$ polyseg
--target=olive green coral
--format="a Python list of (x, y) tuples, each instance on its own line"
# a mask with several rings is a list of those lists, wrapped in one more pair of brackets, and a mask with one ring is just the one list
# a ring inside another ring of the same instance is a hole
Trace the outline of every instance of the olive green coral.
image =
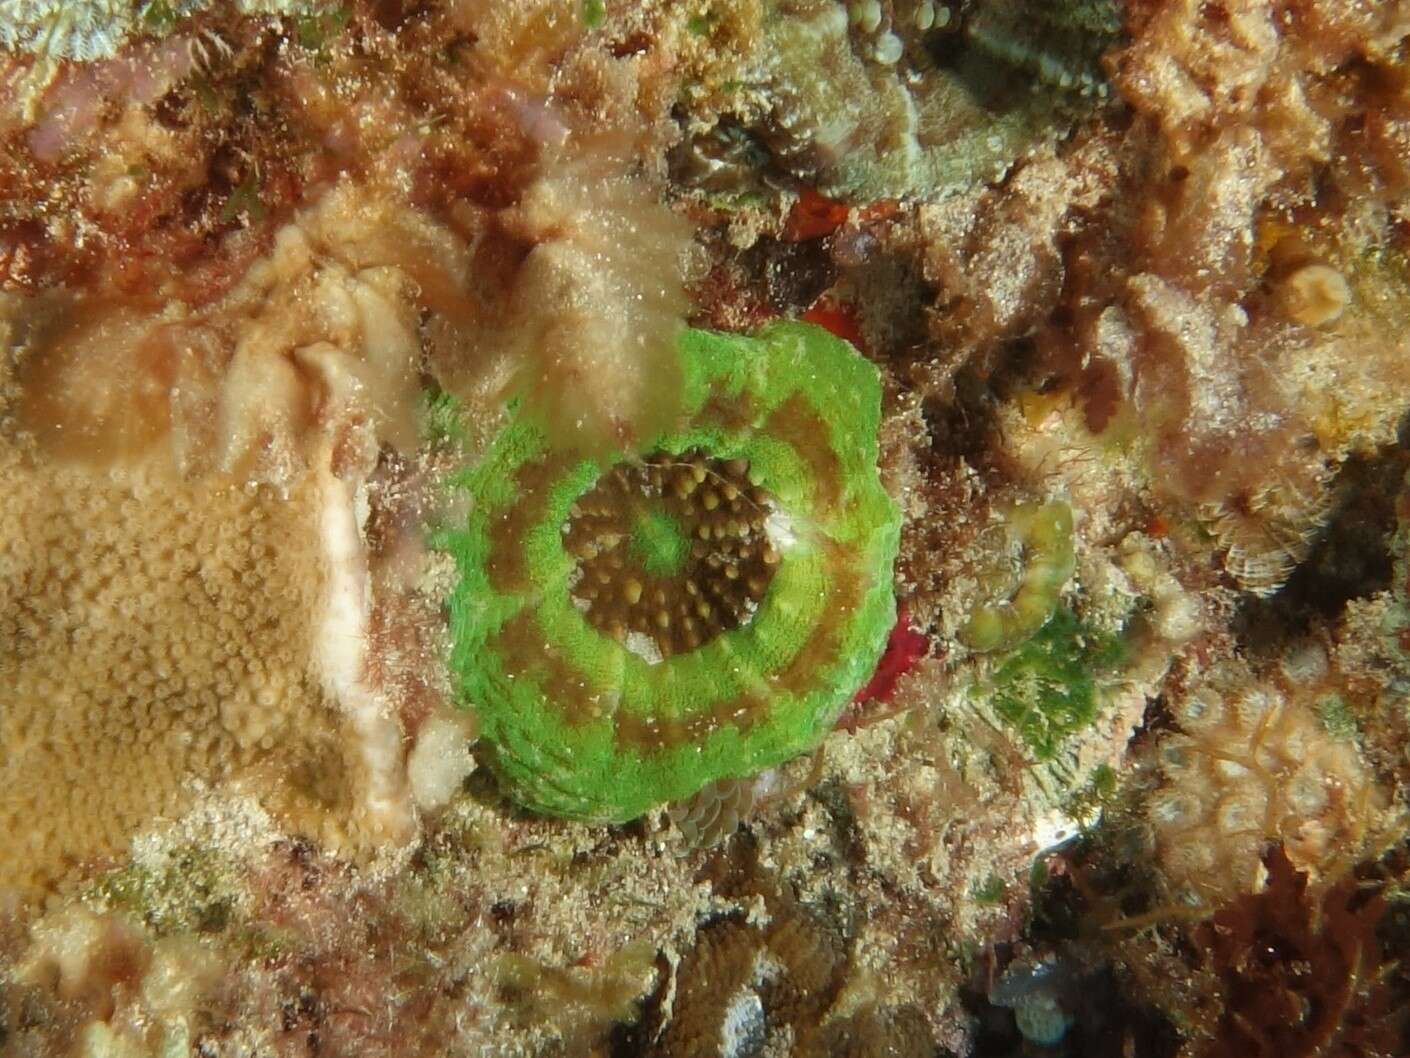
[(751, 337), (688, 330), (680, 341), (684, 418), (616, 464), (550, 446), (545, 426), (526, 403), (492, 444), (485, 458), (456, 479), (474, 503), (465, 525), (441, 533), (437, 542), (456, 559), (460, 579), (451, 600), (452, 674), (462, 701), (477, 710), (494, 765), (509, 796), (536, 810), (599, 822), (624, 821), (725, 777), (748, 775), (797, 755), (819, 741), (875, 665), (895, 616), (891, 573), (899, 538), (899, 514), (877, 475), (880, 387), (876, 370), (846, 343), (810, 325), (780, 321)]
[(1031, 638), (1046, 624), (1056, 611), (1061, 591), (1075, 569), (1072, 511), (1067, 504), (1059, 502), (1040, 504), (1023, 504), (1014, 509), (1007, 518), (1007, 528), (1023, 549), (1024, 563), (1022, 578), (1013, 594), (1005, 600), (977, 607), (959, 633), (961, 642), (978, 652), (1012, 650)]

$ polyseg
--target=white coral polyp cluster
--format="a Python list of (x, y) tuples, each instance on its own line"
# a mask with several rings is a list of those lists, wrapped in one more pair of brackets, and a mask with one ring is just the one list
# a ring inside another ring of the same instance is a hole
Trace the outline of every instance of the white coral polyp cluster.
[(1158, 867), (1179, 896), (1212, 908), (1243, 893), (1259, 891), (1263, 880), (1262, 852), (1268, 843), (1280, 841), (1293, 865), (1316, 881), (1332, 881), (1375, 850), (1392, 828), (1394, 809), (1352, 741), (1332, 735), (1303, 695), (1269, 680), (1258, 680), (1243, 662), (1222, 665), (1173, 706), (1180, 732), (1165, 736), (1157, 750), (1164, 782), (1148, 804)]

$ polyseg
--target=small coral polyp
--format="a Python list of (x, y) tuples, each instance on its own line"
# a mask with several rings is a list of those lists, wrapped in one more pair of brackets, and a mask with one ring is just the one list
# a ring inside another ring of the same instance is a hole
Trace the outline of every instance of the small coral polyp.
[(1022, 546), (1024, 558), (1022, 578), (1012, 596), (1002, 601), (977, 607), (960, 632), (960, 639), (967, 646), (979, 653), (1011, 650), (1023, 644), (1040, 631), (1056, 611), (1062, 589), (1075, 570), (1072, 509), (1065, 503), (1051, 502), (1042, 505), (1026, 504), (1016, 507), (1007, 518), (1008, 530)]
[(680, 342), (685, 414), (677, 425), (614, 463), (550, 445), (548, 431), (526, 402), (479, 462), (455, 482), (474, 499), (466, 525), (440, 533), (439, 544), (455, 556), (461, 576), (451, 602), (452, 670), (462, 702), (476, 710), (502, 784), (510, 797), (535, 810), (598, 822), (627, 821), (664, 802), (685, 798), (716, 780), (753, 774), (815, 746), (874, 667), (896, 614), (891, 580), (901, 520), (877, 473), (880, 386), (876, 370), (844, 341), (807, 324), (780, 322), (751, 337), (687, 330)]
[(660, 453), (641, 463), (621, 463), (612, 469), (570, 510), (564, 545), (580, 562), (570, 582), (572, 598), (591, 625), (653, 661), (691, 650), (748, 621), (772, 580), (781, 553), (768, 537), (765, 521), (775, 509), (768, 493), (750, 482), (748, 460), (713, 460), (696, 451), (678, 457)]

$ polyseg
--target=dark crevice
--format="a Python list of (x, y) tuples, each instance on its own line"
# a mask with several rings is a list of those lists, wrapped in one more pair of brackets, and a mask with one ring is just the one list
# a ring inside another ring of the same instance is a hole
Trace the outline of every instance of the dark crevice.
[(977, 469), (989, 468), (994, 459), (996, 437), (999, 427), (997, 412), (1007, 399), (1028, 384), (1034, 358), (1033, 344), (1030, 340), (1022, 339), (1006, 344), (996, 368), (986, 372), (980, 358), (973, 359), (958, 370), (953, 377), (953, 392), (948, 401), (928, 401), (924, 410), (930, 430), (933, 448), (938, 454), (961, 457)]
[(1336, 620), (1350, 600), (1367, 598), (1390, 588), (1393, 576), (1392, 537), (1396, 529), (1395, 504), (1410, 469), (1410, 449), (1403, 441), (1369, 457), (1353, 456), (1342, 468), (1331, 488), (1337, 506), (1310, 553), (1279, 591), (1266, 598), (1251, 598), (1244, 603), (1235, 623), (1236, 635), (1254, 653), (1272, 653), (1313, 628)]

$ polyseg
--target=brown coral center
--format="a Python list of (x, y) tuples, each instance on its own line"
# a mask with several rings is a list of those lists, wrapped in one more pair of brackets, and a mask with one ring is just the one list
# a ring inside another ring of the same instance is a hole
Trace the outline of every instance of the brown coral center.
[(563, 532), (565, 549), (578, 560), (571, 587), (572, 599), (593, 626), (652, 661), (692, 650), (749, 620), (770, 584), (780, 556), (766, 533), (766, 521), (774, 508), (768, 492), (750, 482), (748, 461), (715, 459), (693, 450), (678, 456), (660, 452), (640, 462), (622, 462), (609, 470), (574, 504)]

